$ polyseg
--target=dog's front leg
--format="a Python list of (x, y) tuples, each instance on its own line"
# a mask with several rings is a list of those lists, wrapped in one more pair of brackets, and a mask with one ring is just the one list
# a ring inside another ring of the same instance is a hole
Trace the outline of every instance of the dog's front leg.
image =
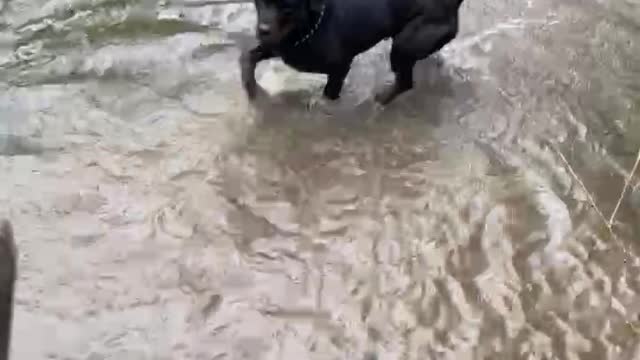
[(240, 57), (241, 74), (243, 86), (250, 100), (256, 97), (257, 84), (255, 77), (255, 71), (257, 64), (261, 61), (274, 57), (273, 51), (262, 45), (259, 45), (252, 49), (243, 52)]
[(335, 67), (332, 71), (328, 73), (328, 80), (323, 92), (325, 97), (331, 100), (337, 100), (340, 96), (341, 91), (346, 77), (350, 69), (351, 62)]

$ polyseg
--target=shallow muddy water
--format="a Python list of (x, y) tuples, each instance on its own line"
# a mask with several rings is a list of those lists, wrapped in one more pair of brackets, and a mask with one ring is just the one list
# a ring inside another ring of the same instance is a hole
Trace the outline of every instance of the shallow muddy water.
[(323, 77), (295, 73), (276, 61), (261, 65), (257, 76), (267, 92), (256, 106), (249, 106), (240, 87), (237, 60), (240, 49), (251, 45), (254, 16), (252, 5), (225, 1), (85, 0), (70, 1), (4, 0), (0, 12), (0, 214), (13, 220), (20, 254), (12, 351), (14, 359), (439, 359), (540, 359), (595, 360), (640, 359), (640, 176), (632, 177), (610, 230), (606, 227), (640, 148), (640, 3), (636, 0), (491, 0), (467, 0), (461, 11), (461, 34), (436, 57), (418, 66), (418, 88), (382, 110), (372, 106), (372, 94), (391, 77), (386, 60), (387, 42), (362, 55), (353, 66), (343, 98), (336, 104), (309, 105), (321, 93)]

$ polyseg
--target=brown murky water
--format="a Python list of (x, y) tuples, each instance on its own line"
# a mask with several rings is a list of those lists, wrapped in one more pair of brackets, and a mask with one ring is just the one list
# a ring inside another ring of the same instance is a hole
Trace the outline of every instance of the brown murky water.
[(0, 212), (14, 222), (20, 254), (12, 353), (14, 359), (443, 359), (522, 359), (613, 360), (640, 359), (640, 177), (635, 176), (618, 212), (610, 235), (589, 197), (608, 219), (635, 161), (640, 139), (640, 3), (636, 0), (529, 0), (468, 0), (463, 8), (461, 35), (437, 57), (419, 66), (419, 89), (380, 111), (371, 102), (373, 91), (389, 78), (385, 43), (362, 56), (352, 69), (344, 98), (336, 105), (307, 106), (321, 91), (322, 77), (294, 73), (276, 61), (260, 66), (258, 79), (271, 95), (252, 109), (240, 88), (236, 58), (251, 37), (254, 16), (251, 5), (208, 1), (102, 0), (3, 0), (0, 21)]

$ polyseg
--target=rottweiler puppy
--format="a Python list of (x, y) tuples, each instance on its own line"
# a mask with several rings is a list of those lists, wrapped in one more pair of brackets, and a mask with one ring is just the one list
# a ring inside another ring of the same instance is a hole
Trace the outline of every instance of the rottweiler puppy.
[(16, 250), (11, 226), (8, 221), (0, 219), (0, 360), (7, 360), (9, 355), (13, 309), (14, 286), (16, 275)]
[(390, 57), (391, 69), (395, 75), (395, 82), (376, 95), (376, 101), (386, 105), (398, 96), (413, 87), (413, 69), (416, 62), (433, 54), (456, 37), (458, 30), (458, 18), (459, 8), (463, 0), (254, 0), (258, 22), (255, 30), (260, 44), (250, 50), (243, 52), (240, 58), (243, 85), (250, 100), (256, 96), (255, 68), (260, 61), (279, 56), (286, 64), (298, 71), (325, 74), (328, 78), (323, 94), (327, 99), (334, 100), (339, 98), (344, 82), (355, 56), (368, 50), (384, 39), (392, 38), (392, 45)]

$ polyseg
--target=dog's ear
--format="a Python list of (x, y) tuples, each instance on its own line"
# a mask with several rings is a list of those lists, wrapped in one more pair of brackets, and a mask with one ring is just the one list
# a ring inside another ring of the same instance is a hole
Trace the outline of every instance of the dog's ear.
[(315, 11), (313, 12), (318, 12), (322, 11), (323, 8), (326, 0), (306, 0), (308, 1), (310, 10)]

